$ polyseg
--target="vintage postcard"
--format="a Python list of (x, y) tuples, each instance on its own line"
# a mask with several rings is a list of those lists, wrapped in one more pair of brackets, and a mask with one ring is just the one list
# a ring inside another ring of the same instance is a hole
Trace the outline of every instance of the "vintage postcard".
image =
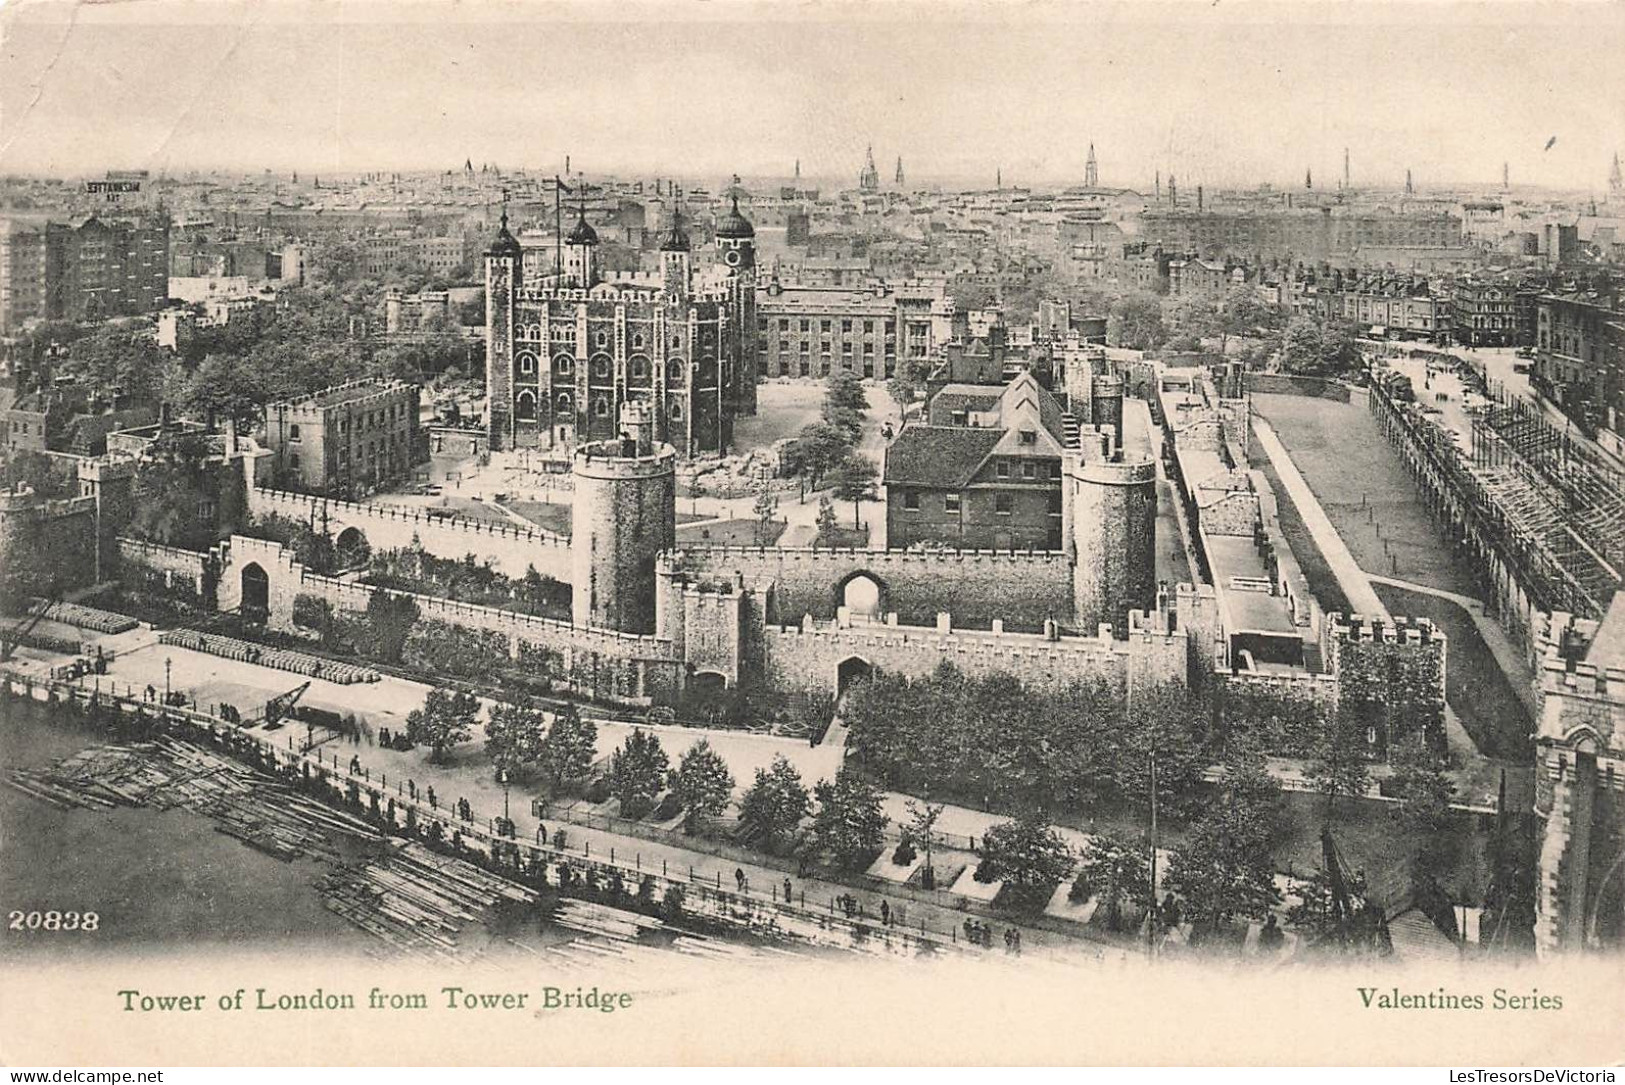
[(0, 956), (0, 1061), (12, 1066), (936, 1064), (1614, 1066), (1625, 1050), (1625, 67), (1625, 8), (1591, 3), (590, 3), (20, 0), (0, 10)]

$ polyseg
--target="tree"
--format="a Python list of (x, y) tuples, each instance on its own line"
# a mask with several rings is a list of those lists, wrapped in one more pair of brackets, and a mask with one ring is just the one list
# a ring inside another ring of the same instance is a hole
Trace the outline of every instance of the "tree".
[(429, 692), (421, 709), (415, 709), (407, 716), (406, 735), (413, 743), (431, 747), (430, 761), (434, 763), (444, 763), (448, 752), (455, 746), (471, 738), (473, 725), (480, 709), (479, 700), (470, 693), (437, 687)]
[(813, 836), (816, 848), (830, 856), (837, 866), (848, 869), (864, 864), (880, 847), (885, 826), (889, 820), (882, 810), (882, 797), (878, 788), (853, 765), (843, 764), (834, 781), (820, 781), (813, 790), (819, 806), (813, 823)]
[(1191, 920), (1211, 930), (1238, 916), (1262, 919), (1280, 898), (1270, 863), (1268, 831), (1256, 809), (1245, 802), (1232, 800), (1215, 807), (1196, 825), (1184, 847), (1177, 849), (1170, 861), (1164, 886), (1185, 902)]
[(1002, 880), (1014, 903), (1031, 908), (1042, 908), (1056, 887), (1070, 875), (1076, 864), (1076, 859), (1067, 844), (1051, 826), (1047, 813), (1035, 810), (1018, 818), (989, 828), (983, 838), (982, 859), (974, 875), (976, 881), (987, 883)]
[(1095, 896), (1106, 909), (1107, 929), (1114, 932), (1121, 930), (1123, 906), (1126, 901), (1148, 910), (1155, 900), (1150, 881), (1150, 848), (1107, 836), (1099, 836), (1091, 839), (1080, 853), (1073, 896), (1080, 900), (1089, 895)]
[(935, 874), (933, 862), (933, 839), (934, 827), (945, 809), (945, 804), (917, 803), (911, 799), (905, 804), (910, 816), (906, 829), (905, 839), (919, 842), (926, 852), (926, 863), (922, 878), (923, 887), (927, 889), (935, 888)]
[(1448, 833), (1452, 816), (1450, 805), (1455, 788), (1445, 770), (1445, 761), (1430, 749), (1418, 732), (1395, 745), (1388, 758), (1394, 769), (1391, 781), (1392, 794), (1401, 801), (1392, 811), (1392, 815), (1402, 830), (1412, 851), (1412, 860), (1418, 872), (1434, 875), (1447, 863), (1451, 851)]
[(1220, 354), (1226, 352), (1229, 338), (1249, 335), (1269, 330), (1275, 319), (1275, 310), (1265, 303), (1253, 286), (1237, 284), (1227, 290), (1220, 303), (1214, 329), (1220, 340)]
[(1319, 374), (1322, 365), (1320, 326), (1312, 319), (1306, 316), (1298, 316), (1289, 321), (1282, 331), (1280, 347), (1281, 368), (1288, 373), (1310, 375)]
[(1152, 349), (1162, 344), (1166, 338), (1160, 299), (1155, 295), (1140, 290), (1125, 295), (1114, 302), (1108, 315), (1108, 341), (1116, 346), (1143, 350)]
[(852, 448), (852, 439), (845, 430), (828, 422), (821, 421), (810, 423), (804, 427), (799, 435), (784, 448), (783, 461), (789, 473), (808, 476), (815, 487), (820, 484), (824, 474), (843, 460)]
[(843, 431), (849, 444), (856, 442), (861, 432), (863, 416), (869, 405), (866, 392), (856, 374), (847, 370), (839, 370), (829, 378), (823, 410), (823, 421)]
[(681, 757), (679, 767), (673, 775), (672, 787), (687, 814), (685, 824), (690, 832), (703, 819), (717, 817), (726, 809), (736, 782), (722, 757), (714, 751), (707, 740), (702, 739), (689, 748)]
[(573, 706), (567, 706), (557, 711), (538, 752), (538, 766), (550, 782), (553, 791), (559, 791), (566, 781), (577, 781), (587, 776), (593, 764), (596, 754), (597, 728), (592, 720), (583, 718)]
[(773, 544), (777, 537), (775, 531), (779, 500), (765, 481), (761, 490), (758, 494), (753, 507), (756, 518), (755, 536), (757, 545), (765, 547)]
[(1203, 338), (1216, 333), (1219, 324), (1212, 301), (1203, 294), (1185, 294), (1165, 300), (1163, 322), (1169, 333), (1169, 347), (1184, 350), (1201, 350)]
[(817, 541), (831, 541), (837, 528), (837, 520), (833, 500), (828, 493), (820, 496), (817, 515)]
[(832, 472), (830, 476), (835, 499), (853, 502), (854, 516), (854, 531), (859, 528), (860, 502), (875, 500), (878, 494), (877, 487), (878, 471), (872, 459), (852, 451)]
[[(70, 497), (77, 493), (72, 471), (65, 474), (52, 466), (56, 461), (44, 453), (30, 449), (15, 449), (7, 452), (4, 461), (0, 463), (0, 487), (15, 491), (18, 486), (27, 486), (38, 498), (47, 499)], [(74, 461), (68, 460), (70, 468)]]
[(1365, 794), (1369, 783), (1369, 764), (1366, 756), (1365, 738), (1352, 712), (1340, 709), (1332, 713), (1315, 746), (1311, 762), (1308, 767), (1310, 780), (1316, 790), (1327, 796), (1327, 817), (1335, 813), (1338, 798)]
[(790, 761), (781, 755), (776, 755), (769, 769), (757, 769), (754, 782), (740, 800), (740, 822), (762, 832), (770, 841), (794, 830), (806, 816), (810, 808), (809, 794), (798, 771)]
[(609, 771), (609, 779), (612, 793), (620, 800), (622, 817), (640, 818), (652, 805), (665, 783), (669, 761), (656, 736), (640, 728), (634, 728), (621, 747), (612, 753)]
[(491, 757), (499, 779), (510, 778), (539, 761), (545, 730), (545, 718), (541, 711), (523, 706), (500, 702), (491, 708), (485, 728), (487, 737), (486, 750)]
[(383, 662), (397, 664), (401, 661), (407, 640), (420, 614), (416, 603), (410, 596), (384, 591), (374, 591), (368, 599), (366, 615), (377, 657)]

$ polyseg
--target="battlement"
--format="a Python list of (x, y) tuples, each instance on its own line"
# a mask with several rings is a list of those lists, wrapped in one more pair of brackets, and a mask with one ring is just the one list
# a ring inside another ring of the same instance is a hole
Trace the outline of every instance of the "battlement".
[(1625, 667), (1603, 666), (1566, 656), (1559, 643), (1547, 641), (1539, 662), (1541, 691), (1546, 694), (1566, 694), (1597, 698), (1625, 707)]
[(573, 471), (578, 475), (593, 479), (625, 479), (648, 478), (675, 471), (676, 451), (669, 445), (663, 445), (644, 455), (625, 455), (621, 441), (607, 440), (580, 445), (576, 448)]
[(1156, 465), (1152, 459), (1138, 460), (1091, 460), (1075, 462), (1070, 475), (1077, 480), (1099, 485), (1122, 486), (1154, 485), (1156, 478)]
[(1356, 614), (1333, 613), (1327, 617), (1326, 628), (1328, 639), (1350, 643), (1401, 643), (1419, 646), (1433, 644), (1444, 645), (1446, 634), (1428, 618), (1395, 616), (1390, 619)]
[(712, 567), (724, 564), (731, 558), (767, 558), (824, 563), (862, 559), (868, 567), (956, 563), (960, 565), (1041, 562), (1045, 564), (1065, 563), (1065, 554), (1059, 551), (967, 549), (899, 550), (875, 550), (846, 547), (769, 547), (746, 545), (716, 545), (712, 546), (687, 546), (661, 554), (659, 559), (661, 571), (671, 573), (683, 572), (690, 561)]
[(669, 305), (673, 304), (720, 304), (730, 300), (726, 288), (698, 285), (683, 296), (680, 303), (673, 302), (658, 282), (652, 282), (646, 277), (636, 280), (611, 277), (589, 289), (573, 287), (526, 286), (515, 290), (516, 300), (523, 304), (539, 305), (549, 303), (574, 305), (583, 304), (602, 304), (611, 306), (621, 304)]
[(440, 531), (455, 530), (474, 536), (530, 542), (546, 546), (568, 545), (568, 539), (539, 529), (529, 529), (516, 524), (481, 520), (460, 516), (431, 516), (425, 511), (406, 506), (364, 503), (259, 487), (250, 490), (251, 505), (256, 513), (269, 512), (305, 519), (325, 507), (331, 516), (349, 523), (359, 518), (422, 526)]
[(374, 403), (389, 397), (416, 390), (415, 386), (403, 381), (383, 381), (373, 377), (366, 377), (331, 386), (297, 397), (269, 404), (267, 410), (306, 411), (315, 413), (342, 406), (346, 407)]

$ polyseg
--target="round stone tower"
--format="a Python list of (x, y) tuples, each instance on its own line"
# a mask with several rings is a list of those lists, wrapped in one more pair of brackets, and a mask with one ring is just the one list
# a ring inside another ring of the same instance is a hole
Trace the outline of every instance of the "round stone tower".
[(1127, 636), (1127, 612), (1136, 609), (1149, 612), (1156, 602), (1155, 537), (1157, 506), (1155, 463), (1147, 459), (1086, 461), (1077, 457), (1068, 457), (1065, 482), (1071, 523), (1075, 624), (1086, 633), (1091, 633), (1102, 623), (1109, 623), (1118, 639)]
[(675, 548), (676, 452), (670, 445), (654, 445), (653, 420), (646, 404), (629, 404), (622, 408), (620, 439), (583, 444), (577, 448), (573, 462), (574, 498), (572, 525), (573, 619), (576, 623), (631, 633), (652, 634), (655, 628), (656, 558), (661, 551)]

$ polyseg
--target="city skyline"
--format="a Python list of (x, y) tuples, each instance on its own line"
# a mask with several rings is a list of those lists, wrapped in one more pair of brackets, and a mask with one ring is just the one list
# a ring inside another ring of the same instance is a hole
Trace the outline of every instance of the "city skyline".
[[(789, 177), (797, 160), (807, 183), (854, 181), (871, 143), (886, 162), (901, 154), (913, 185), (1052, 185), (1082, 182), (1089, 143), (1097, 146), (1103, 185), (1148, 189), (1157, 171), (1186, 185), (1300, 187), (1306, 170), (1335, 188), (1349, 147), (1354, 187), (1399, 187), (1409, 169), (1422, 189), (1497, 183), (1505, 162), (1515, 184), (1582, 192), (1603, 188), (1612, 154), (1625, 143), (1625, 75), (1554, 68), (1534, 95), (1495, 76), (1581, 32), (1602, 53), (1625, 48), (1625, 20), (1597, 6), (1356, 5), (1167, 5), (1148, 12), (1104, 5), (1025, 8), (1021, 25), (992, 21), (990, 11), (959, 5), (945, 21), (908, 20), (909, 4), (822, 15), (780, 5), (653, 9), (382, 4), (318, 9), (302, 4), (166, 5), (163, 23), (118, 8), (35, 3), (7, 14), (0, 172), (87, 175), (109, 168), (273, 170), (339, 174), (452, 168), (466, 159), (546, 172), (571, 164), (592, 174)], [(1437, 37), (1425, 64), (1393, 48), (1396, 35)]]

